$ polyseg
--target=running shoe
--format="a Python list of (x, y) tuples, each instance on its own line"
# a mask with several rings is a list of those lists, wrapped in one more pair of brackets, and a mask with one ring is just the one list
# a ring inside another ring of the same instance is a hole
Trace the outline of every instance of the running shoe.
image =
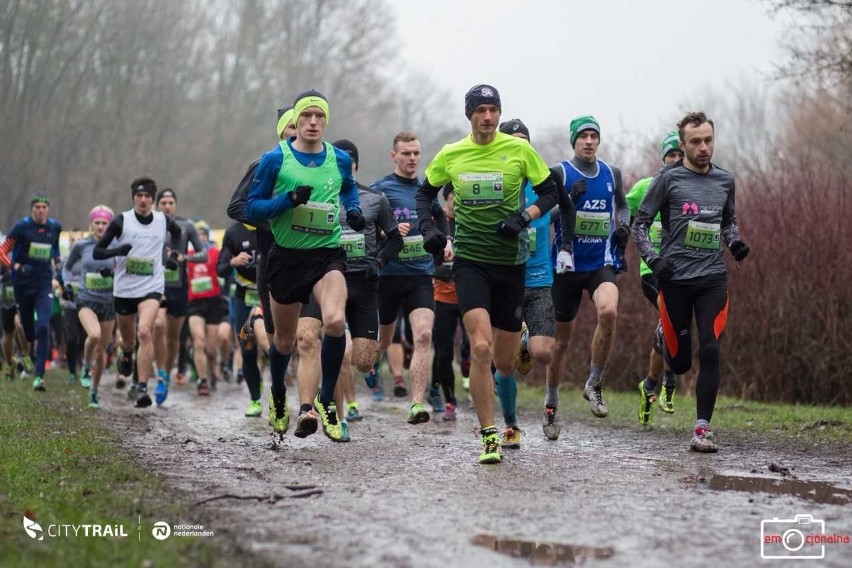
[(547, 439), (552, 440), (558, 440), (562, 429), (556, 407), (545, 406), (543, 426), (543, 431)]
[(244, 380), (244, 373), (242, 369), (239, 369), (237, 375), (236, 379), (236, 383), (239, 385), (240, 383), (241, 385)]
[(98, 391), (94, 390), (90, 390), (88, 394), (88, 407), (95, 409), (99, 409), (100, 407)]
[(718, 452), (719, 448), (715, 443), (713, 433), (709, 427), (699, 427), (694, 428), (694, 433), (691, 440), (690, 449), (693, 451), (703, 453), (713, 453)]
[(67, 383), (70, 385), (76, 384), (77, 382), (77, 377), (74, 373), (70, 373), (67, 379)]
[(128, 398), (135, 401), (138, 397), (139, 393), (138, 388), (138, 383), (132, 380), (130, 386), (128, 389), (127, 394)]
[(32, 387), (34, 391), (44, 392), (46, 390), (43, 378), (40, 376), (35, 376), (34, 381), (33, 379)]
[(197, 394), (200, 396), (208, 396), (210, 393), (210, 387), (209, 383), (207, 379), (200, 379), (197, 384)]
[(376, 401), (382, 401), (384, 400), (383, 391), (381, 384), (377, 384), (372, 390), (373, 390), (373, 400)]
[(394, 380), (394, 395), (397, 397), (404, 397), (408, 395), (404, 380), (402, 376), (397, 376)]
[(522, 332), (521, 339), (516, 358), (516, 368), (519, 374), (524, 375), (529, 373), (533, 366), (533, 360), (528, 348), (529, 332), (525, 323), (522, 328)]
[(430, 388), (428, 398), (429, 402), (432, 407), (432, 412), (437, 413), (443, 413), (445, 409), (443, 401), (441, 396), (440, 391), (437, 387), (434, 386)]
[(7, 381), (11, 381), (15, 379), (14, 378), (15, 367), (14, 363), (8, 363), (5, 368), (4, 373), (5, 378)]
[(359, 421), (363, 419), (363, 417), (360, 413), (356, 402), (352, 402), (347, 404), (347, 413), (346, 417), (347, 421)]
[(284, 396), (279, 399), (275, 397), (270, 389), (269, 404), (269, 415), (268, 422), (273, 428), (274, 432), (283, 435), (287, 430), (289, 426), (289, 410), (287, 406), (286, 390)]
[(408, 424), (416, 424), (425, 423), (430, 420), (430, 414), (423, 408), (422, 404), (418, 403), (413, 403), (410, 408), (407, 419)]
[(369, 388), (375, 388), (380, 380), (380, 373), (379, 362), (377, 361), (368, 373), (364, 373), (364, 377), (366, 384)]
[(169, 374), (166, 370), (161, 369), (157, 371), (158, 376), (165, 382), (167, 387), (170, 386), (170, 379)]
[(507, 426), (500, 437), (500, 444), (502, 448), (513, 449), (519, 449), (521, 446), (521, 441), (522, 437), (525, 433), (515, 425), (516, 426)]
[(348, 423), (344, 420), (345, 421), (341, 421), (341, 425), (342, 435), (341, 442), (350, 442), (351, 440)]
[[(468, 379), (470, 374), (471, 361), (470, 357), (464, 357), (460, 364), (460, 368), (463, 378)], [(466, 389), (469, 387), (465, 387)]]
[[(168, 385), (164, 379), (160, 378), (157, 382), (154, 392), (156, 404), (161, 406), (165, 401), (168, 395)], [(200, 389), (199, 385), (199, 394), (201, 394)]]
[(462, 386), (465, 391), (469, 391), (470, 390), (469, 377), (463, 375), (462, 380)]
[(176, 383), (179, 385), (184, 385), (186, 381), (184, 373), (180, 372), (179, 371), (176, 375)]
[(319, 391), (314, 400), (314, 406), (320, 419), (323, 431), (328, 438), (336, 442), (343, 442), (343, 430), (337, 414), (337, 410), (334, 401), (330, 401), (325, 405), (319, 400)]
[(495, 464), (501, 462), (500, 442), (498, 433), (496, 428), (491, 428), (487, 429), (482, 429), (481, 431), (483, 450), (479, 457), (479, 464)]
[(126, 385), (126, 380), (120, 375), (116, 375), (116, 379), (115, 386), (116, 389), (124, 389)]
[(608, 407), (602, 396), (603, 385), (602, 381), (598, 381), (593, 385), (586, 384), (582, 397), (590, 403), (590, 409), (593, 415), (600, 418), (607, 417), (608, 413)]
[(230, 383), (232, 379), (232, 369), (227, 363), (223, 363), (219, 365), (222, 378), (225, 383)]
[(654, 408), (654, 404), (657, 398), (654, 392), (647, 392), (645, 388), (645, 381), (644, 379), (639, 382), (638, 388), (640, 396), (640, 404), (638, 414), (640, 424), (645, 425), (650, 424)]
[(152, 401), (147, 391), (147, 385), (145, 384), (139, 383), (136, 388), (138, 395), (135, 406), (139, 408), (145, 408), (151, 406)]
[(87, 366), (83, 366), (82, 373), (80, 379), (80, 386), (87, 389), (91, 388), (92, 382), (91, 369)]
[(675, 412), (674, 403), (674, 395), (676, 388), (675, 384), (668, 385), (664, 382), (659, 397), (659, 406), (662, 411), (668, 414), (672, 414)]
[(245, 417), (262, 417), (262, 404), (260, 400), (252, 400), (250, 404), (245, 412)]
[(318, 423), (317, 414), (315, 410), (312, 409), (308, 411), (301, 410), (299, 415), (294, 435), (300, 438), (304, 438), (315, 433), (318, 428)]
[(21, 361), (22, 371), (28, 373), (32, 373), (34, 370), (32, 359), (28, 356), (24, 356)]
[(119, 374), (125, 377), (130, 377), (133, 373), (133, 364), (132, 353), (125, 353), (123, 349), (121, 349), (120, 355), (117, 366)]
[(445, 405), (445, 409), (442, 418), (445, 421), (453, 421), (457, 420), (456, 406), (450, 402)]

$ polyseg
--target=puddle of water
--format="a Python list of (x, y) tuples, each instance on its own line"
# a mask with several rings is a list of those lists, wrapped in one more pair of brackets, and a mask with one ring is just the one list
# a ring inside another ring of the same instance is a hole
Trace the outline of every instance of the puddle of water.
[(515, 558), (528, 560), (531, 566), (553, 566), (582, 565), (589, 560), (610, 558), (616, 553), (612, 547), (594, 547), (570, 545), (537, 541), (524, 541), (500, 538), (490, 535), (477, 535), (472, 540), (472, 544)]
[(728, 491), (759, 492), (783, 495), (791, 495), (818, 503), (842, 505), (852, 503), (852, 491), (834, 486), (829, 483), (788, 479), (775, 479), (769, 478), (720, 475), (714, 475), (709, 480), (708, 487), (715, 490)]

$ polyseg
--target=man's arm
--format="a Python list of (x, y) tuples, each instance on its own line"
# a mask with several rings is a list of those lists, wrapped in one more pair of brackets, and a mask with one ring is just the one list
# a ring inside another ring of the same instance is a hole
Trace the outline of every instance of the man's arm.
[(616, 210), (616, 216), (618, 227), (624, 227), (629, 231), (630, 224), (631, 212), (627, 202), (623, 184), (622, 172), (619, 168), (612, 166), (613, 174), (615, 182), (614, 195)]
[(62, 280), (65, 282), (72, 282), (73, 279), (72, 270), (75, 265), (82, 257), (81, 253), (82, 249), (81, 242), (77, 242), (73, 246), (65, 263), (61, 270), (62, 276)]
[(380, 194), (380, 200), (379, 209), (377, 217), (377, 227), (385, 234), (387, 241), (378, 256), (380, 265), (384, 266), (389, 262), (396, 259), (404, 244), (403, 239), (398, 229), (398, 223), (396, 218), (393, 213), (387, 198), (384, 194)]
[(102, 260), (118, 256), (125, 256), (130, 246), (129, 244), (115, 249), (108, 250), (108, 247), (113, 240), (121, 236), (123, 229), (123, 215), (117, 214), (113, 219), (108, 226), (104, 234), (94, 247), (93, 252), (93, 258), (96, 260)]
[(421, 233), (425, 236), (435, 225), (432, 214), (432, 206), (441, 188), (440, 186), (431, 185), (428, 178), (424, 178), (423, 182), (418, 190), (415, 198), (416, 202), (416, 209), (418, 220), (418, 227)]
[(234, 250), (233, 227), (229, 227), (226, 231), (224, 235), (221, 249), (219, 255), (216, 268), (218, 276), (225, 278), (230, 275), (232, 268), (230, 264), (231, 260), (234, 256)]
[(725, 243), (729, 248), (735, 242), (740, 240), (735, 209), (735, 188), (733, 178), (731, 181), (731, 189), (728, 195), (722, 212), (721, 231), (722, 237)]
[(184, 256), (184, 261), (191, 263), (205, 263), (208, 259), (208, 251), (202, 242), (195, 226), (190, 224), (187, 229), (187, 234), (189, 242), (191, 243), (195, 252)]
[(276, 217), (288, 209), (294, 208), (289, 192), (273, 197), (275, 182), (278, 173), (283, 163), (283, 155), (279, 147), (263, 155), (256, 171), (249, 190), (246, 202), (246, 217), (251, 221), (260, 221)]
[(654, 249), (649, 233), (650, 227), (654, 219), (663, 206), (667, 198), (667, 175), (658, 173), (651, 182), (647, 192), (637, 211), (632, 227), (632, 238), (639, 254), (650, 266), (650, 261), (660, 256)]

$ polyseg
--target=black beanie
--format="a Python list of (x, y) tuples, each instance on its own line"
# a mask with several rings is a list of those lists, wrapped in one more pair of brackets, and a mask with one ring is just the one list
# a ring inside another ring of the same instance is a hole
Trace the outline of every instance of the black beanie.
[(502, 111), (499, 93), (496, 88), (482, 83), (471, 88), (465, 95), (465, 116), (470, 119), (474, 111), (479, 105), (486, 104), (492, 104)]
[(511, 119), (511, 120), (504, 122), (499, 125), (499, 131), (506, 134), (511, 135), (518, 133), (521, 133), (527, 138), (525, 139), (530, 140), (530, 136), (528, 128), (525, 125), (520, 119)]
[(347, 152), (351, 157), (357, 169), (359, 162), (359, 154), (356, 145), (352, 142), (346, 139), (341, 139), (332, 143), (332, 145), (343, 151)]

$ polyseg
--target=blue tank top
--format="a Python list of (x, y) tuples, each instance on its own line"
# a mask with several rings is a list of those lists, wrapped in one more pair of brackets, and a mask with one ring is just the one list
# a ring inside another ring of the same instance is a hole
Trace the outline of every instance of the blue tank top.
[[(623, 261), (612, 238), (613, 232), (617, 226), (614, 197), (615, 181), (611, 168), (604, 161), (598, 160), (598, 174), (593, 177), (584, 176), (570, 161), (561, 161), (560, 166), (564, 171), (565, 189), (569, 192), (574, 182), (585, 178), (589, 188), (576, 205), (575, 236), (573, 240), (573, 253), (576, 272), (590, 272), (598, 270), (605, 266), (613, 266), (616, 273), (622, 271)], [(558, 221), (551, 259), (555, 268), (555, 258), (561, 248), (561, 235)]]
[[(550, 257), (550, 212), (544, 211), (539, 219), (532, 221), (528, 228), (529, 234), (529, 247), (530, 255), (526, 263), (526, 271), (525, 288), (542, 288), (551, 287), (553, 280), (553, 270)], [(526, 207), (535, 202), (539, 198), (532, 188), (531, 183), (527, 180), (525, 187)]]

